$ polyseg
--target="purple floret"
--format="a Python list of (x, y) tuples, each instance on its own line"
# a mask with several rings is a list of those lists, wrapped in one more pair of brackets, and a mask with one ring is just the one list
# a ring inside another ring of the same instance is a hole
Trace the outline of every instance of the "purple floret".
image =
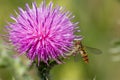
[(70, 12), (65, 12), (63, 8), (58, 6), (57, 5), (54, 9), (53, 7), (53, 3), (51, 1), (48, 6), (45, 5), (47, 4), (43, 1), (40, 6), (41, 7), (37, 7), (36, 2), (32, 3), (32, 7), (31, 9), (27, 3), (26, 5), (26, 9), (24, 10), (21, 8), (19, 8), (19, 15), (17, 12), (17, 17), (11, 16), (11, 17), (15, 22), (9, 24), (7, 28), (9, 32), (9, 38), (10, 40), (17, 49), (18, 50), (20, 55), (25, 53), (30, 60), (33, 61), (36, 59), (38, 60), (38, 64), (42, 61), (46, 63), (51, 60), (55, 60), (58, 63), (60, 63), (59, 59), (60, 57), (64, 58), (66, 57), (65, 54), (70, 51), (70, 50), (73, 46), (73, 42), (76, 36), (74, 33), (75, 33), (77, 24), (76, 23), (72, 23), (71, 20), (73, 17)]

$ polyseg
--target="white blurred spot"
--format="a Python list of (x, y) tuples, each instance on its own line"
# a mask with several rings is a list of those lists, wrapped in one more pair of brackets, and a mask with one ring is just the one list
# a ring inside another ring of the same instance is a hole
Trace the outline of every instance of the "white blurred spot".
[(113, 54), (120, 53), (120, 45), (119, 47), (111, 48), (109, 51), (109, 53)]
[(96, 80), (96, 74), (95, 77), (94, 76), (93, 80)]
[(15, 80), (14, 76), (13, 78), (12, 76), (12, 80)]
[(120, 61), (120, 56), (113, 56), (112, 59), (112, 61), (116, 62)]

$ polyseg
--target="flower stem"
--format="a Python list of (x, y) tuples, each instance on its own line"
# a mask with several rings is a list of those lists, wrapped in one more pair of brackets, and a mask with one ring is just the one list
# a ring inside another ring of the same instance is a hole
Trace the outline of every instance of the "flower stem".
[(54, 65), (58, 64), (54, 61), (53, 61), (51, 62), (50, 62), (47, 64), (43, 62), (42, 63), (41, 61), (39, 66), (37, 65), (39, 77), (40, 77), (40, 80), (50, 80), (50, 71), (54, 66)]

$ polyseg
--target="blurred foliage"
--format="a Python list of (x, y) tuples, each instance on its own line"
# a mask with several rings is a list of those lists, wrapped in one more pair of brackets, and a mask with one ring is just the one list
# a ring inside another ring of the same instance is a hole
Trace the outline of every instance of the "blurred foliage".
[(27, 74), (29, 67), (28, 65), (29, 63), (25, 61), (27, 64), (27, 65), (23, 63), (22, 59), (18, 58), (13, 58), (13, 56), (11, 55), (13, 55), (9, 49), (8, 51), (8, 49), (4, 42), (2, 44), (1, 42), (0, 49), (0, 79), (3, 80), (34, 80)]
[[(75, 16), (74, 22), (80, 22), (79, 24), (79, 28), (81, 31), (80, 35), (83, 35), (84, 39), (83, 40), (83, 44), (97, 48), (101, 49), (103, 53), (100, 55), (89, 54), (89, 58), (90, 62), (89, 64), (85, 64), (81, 59), (82, 58), (78, 56), (79, 58), (79, 62), (74, 62), (73, 57), (64, 61), (67, 63), (60, 65), (56, 66), (51, 72), (51, 74), (52, 80), (120, 80), (120, 68), (119, 70), (120, 64), (120, 37), (120, 0), (52, 0), (54, 3), (66, 7), (66, 10), (68, 10), (73, 13), (76, 17)], [(0, 80), (38, 80), (37, 75), (36, 69), (34, 67), (32, 70), (28, 71), (29, 65), (28, 67), (29, 61), (23, 56), (22, 56), (18, 58), (12, 58), (12, 55), (16, 53), (14, 50), (11, 50), (10, 46), (4, 44), (4, 41), (0, 40)], [(38, 5), (39, 3), (40, 5), (41, 0), (0, 0), (0, 34), (5, 34), (5, 27), (3, 26), (7, 25), (6, 21), (13, 21), (9, 18), (10, 14), (15, 14), (14, 10), (18, 12), (18, 7), (26, 8), (25, 7), (25, 3), (27, 3), (31, 4), (31, 2), (36, 1)], [(119, 40), (116, 42), (111, 44), (115, 39)], [(45, 0), (48, 2), (51, 0)], [(1, 36), (0, 39), (2, 39)]]

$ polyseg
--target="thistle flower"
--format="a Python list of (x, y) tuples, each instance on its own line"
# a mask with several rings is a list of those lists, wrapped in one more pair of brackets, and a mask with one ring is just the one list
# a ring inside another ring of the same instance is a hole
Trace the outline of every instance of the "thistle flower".
[(53, 60), (54, 60), (58, 63), (62, 62), (58, 59), (61, 57), (63, 58), (67, 57), (64, 55), (72, 48), (74, 39), (76, 38), (75, 32), (77, 27), (77, 25), (76, 23), (72, 23), (71, 20), (75, 16), (72, 16), (70, 12), (66, 12), (64, 11), (66, 10), (61, 7), (57, 6), (54, 8), (53, 9), (53, 4), (51, 1), (47, 6), (44, 0), (38, 8), (36, 4), (36, 2), (32, 3), (32, 7), (31, 9), (27, 3), (26, 5), (26, 9), (24, 10), (21, 8), (19, 8), (19, 15), (16, 11), (17, 17), (11, 16), (11, 17), (14, 21), (13, 23), (9, 23), (9, 24), (7, 27), (7, 28), (9, 35), (9, 39), (16, 48), (18, 51), (20, 55), (25, 53), (30, 60), (33, 61), (37, 59), (38, 60), (38, 64), (41, 62), (48, 63), (48, 61)]

